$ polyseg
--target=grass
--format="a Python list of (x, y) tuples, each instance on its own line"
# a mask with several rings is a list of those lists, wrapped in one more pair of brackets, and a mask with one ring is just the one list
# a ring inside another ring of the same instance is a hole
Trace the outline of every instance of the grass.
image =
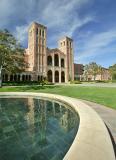
[(116, 109), (116, 88), (98, 87), (90, 87), (76, 86), (70, 85), (72, 86), (54, 86), (56, 85), (50, 86), (37, 86), (33, 85), (33, 86), (13, 87), (6, 87), (0, 88), (0, 92), (34, 92), (51, 93), (56, 94), (63, 95), (76, 98), (87, 100), (101, 104), (105, 105), (106, 106), (111, 108)]

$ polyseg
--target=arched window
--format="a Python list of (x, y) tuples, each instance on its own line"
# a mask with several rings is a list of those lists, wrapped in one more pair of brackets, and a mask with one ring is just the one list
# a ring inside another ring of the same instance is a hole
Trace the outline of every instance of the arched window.
[(55, 81), (56, 83), (59, 82), (59, 72), (57, 71), (55, 71)]
[(28, 81), (28, 75), (26, 75), (26, 81)]
[(55, 66), (59, 66), (59, 57), (56, 53), (54, 58), (55, 64), (54, 62)]
[(18, 75), (17, 80), (20, 81), (20, 75)]
[(29, 81), (31, 81), (31, 75), (29, 75)]
[(36, 28), (36, 35), (38, 35), (38, 28)]
[(64, 67), (64, 59), (61, 59), (61, 67), (65, 68)]
[(10, 81), (13, 81), (13, 75), (10, 75)]
[(42, 32), (42, 37), (44, 37), (44, 29)]
[(40, 30), (40, 37), (41, 35), (41, 28)]
[(8, 81), (8, 75), (6, 73), (4, 77), (5, 81)]
[(48, 82), (52, 82), (52, 71), (50, 69), (47, 74), (47, 76)]
[(2, 75), (2, 79), (4, 83), (5, 80), (5, 75)]
[(25, 81), (25, 75), (22, 75), (22, 81)]
[(17, 79), (17, 75), (14, 75), (14, 80), (16, 83)]
[(53, 57), (49, 56), (47, 58), (47, 65), (53, 66), (52, 65), (52, 58)]
[(61, 82), (65, 82), (65, 74), (63, 70), (61, 73)]
[(38, 80), (40, 83), (41, 80), (39, 74), (38, 76)]

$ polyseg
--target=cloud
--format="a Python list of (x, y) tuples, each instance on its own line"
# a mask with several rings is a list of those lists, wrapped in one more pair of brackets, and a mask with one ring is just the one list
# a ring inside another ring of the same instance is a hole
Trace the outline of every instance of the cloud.
[[(106, 54), (114, 53), (116, 52), (116, 48), (114, 44), (113, 45), (114, 41), (116, 44), (116, 30), (109, 30), (109, 31), (98, 33), (99, 34), (94, 34), (90, 36), (90, 35), (83, 40), (83, 48), (78, 48), (78, 49), (80, 53), (75, 57), (76, 61), (80, 62), (80, 61), (82, 62), (83, 61), (87, 62), (88, 59), (93, 59), (99, 56), (105, 55), (106, 56), (108, 55)], [(81, 47), (81, 44), (80, 45)]]
[(20, 26), (16, 26), (16, 32), (15, 30), (14, 34), (17, 39), (21, 44), (25, 43), (26, 39), (27, 41), (28, 31), (28, 25), (24, 25)]
[(87, 2), (91, 0), (75, 0), (67, 1), (65, 0), (61, 1), (53, 0), (55, 1), (50, 1), (45, 7), (42, 13), (41, 14), (43, 19), (46, 19), (47, 26), (51, 27), (58, 26), (56, 25), (61, 26), (67, 23), (68, 22), (70, 23), (68, 24), (69, 26), (71, 22), (72, 24), (72, 20), (76, 18), (77, 14), (74, 13), (79, 11), (77, 10), (83, 5), (87, 3), (89, 3)]
[(26, 34), (28, 26), (32, 21), (36, 21), (45, 25), (48, 27), (48, 33), (49, 31), (50, 35), (48, 38), (49, 42), (54, 46), (54, 42), (58, 40), (60, 36), (65, 36), (63, 35), (71, 36), (71, 38), (76, 29), (80, 28), (80, 27), (89, 22), (93, 20), (93, 16), (87, 15), (82, 18), (80, 18), (78, 11), (85, 5), (86, 5), (92, 1), (93, 0), (64, 0), (60, 1), (56, 0), (53, 1), (49, 0), (27, 0), (20, 0), (20, 4), (18, 0), (10, 0), (10, 4), (8, 0), (1, 0), (0, 9), (0, 22), (1, 20), (0, 26), (1, 28), (5, 28), (9, 29), (13, 32), (17, 39), (21, 41), (22, 45), (27, 39), (27, 34)]

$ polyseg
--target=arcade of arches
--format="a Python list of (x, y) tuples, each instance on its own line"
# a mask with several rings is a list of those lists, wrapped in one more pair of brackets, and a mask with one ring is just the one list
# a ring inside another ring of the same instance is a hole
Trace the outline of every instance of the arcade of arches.
[(60, 67), (64, 68), (65, 67), (65, 63), (64, 58), (62, 58), (60, 59), (58, 54), (56, 54), (52, 57), (50, 54), (47, 58), (47, 65), (50, 66)]
[(13, 75), (15, 74), (7, 75), (9, 74), (4, 74), (2, 77), (3, 82), (7, 82), (8, 81), (13, 82), (26, 81), (31, 81), (32, 80), (32, 76), (30, 75), (24, 75), (26, 74), (22, 75), (18, 74)]
[[(58, 54), (54, 54), (54, 56), (50, 55), (48, 55), (47, 60), (47, 65), (51, 67), (49, 68), (46, 77), (47, 75), (47, 78), (48, 82), (55, 83), (61, 83), (65, 82), (65, 63), (64, 57), (60, 58)], [(18, 82), (23, 81), (23, 82), (27, 81), (25, 82), (29, 81), (33, 81), (34, 78), (33, 75), (29, 74), (15, 74), (7, 75), (9, 74), (5, 74), (2, 76), (3, 82), (11, 81), (12, 82)], [(45, 78), (44, 77), (40, 75), (36, 75), (36, 81), (41, 81)], [(63, 70), (64, 70), (64, 71), (60, 71)], [(55, 68), (56, 67), (58, 68)]]
[(53, 71), (51, 70), (50, 69), (47, 73), (47, 75), (48, 79), (47, 77), (48, 82), (56, 83), (63, 82), (61, 83), (65, 82), (65, 73), (63, 70), (61, 73), (61, 78), (59, 75), (59, 71), (56, 70), (53, 74)]

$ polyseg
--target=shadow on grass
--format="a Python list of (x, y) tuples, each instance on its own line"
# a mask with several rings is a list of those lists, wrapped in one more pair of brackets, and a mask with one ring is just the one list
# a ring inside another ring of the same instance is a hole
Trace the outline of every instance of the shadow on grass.
[(2, 87), (0, 90), (1, 91), (5, 92), (6, 91), (11, 92), (9, 91), (13, 92), (12, 91), (16, 92), (17, 91), (21, 92), (32, 91), (46, 90), (49, 89), (47, 90), (52, 89), (58, 88), (61, 86), (54, 86), (56, 85), (49, 86), (51, 85), (47, 86), (48, 85), (44, 86), (38, 85), (40, 86), (36, 85), (32, 85), (30, 86), (22, 86), (18, 87), (20, 86), (10, 87)]
[(33, 85), (33, 86), (22, 87), (21, 90), (25, 91), (32, 90), (38, 90), (51, 89), (58, 88), (58, 86), (37, 86)]

